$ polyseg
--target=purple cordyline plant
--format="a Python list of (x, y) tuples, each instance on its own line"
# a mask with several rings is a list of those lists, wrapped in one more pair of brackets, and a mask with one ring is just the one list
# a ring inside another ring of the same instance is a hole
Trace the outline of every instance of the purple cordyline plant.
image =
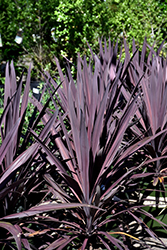
[[(150, 159), (148, 163), (150, 166), (150, 172), (154, 173), (153, 176), (153, 185), (156, 187), (159, 181), (164, 187), (164, 177), (166, 177), (167, 170), (166, 169), (166, 154), (167, 148), (166, 139), (167, 113), (166, 115), (167, 105), (166, 99), (167, 91), (167, 60), (162, 56), (160, 54), (164, 41), (162, 43), (156, 53), (154, 50), (154, 46), (150, 47), (147, 43), (145, 38), (143, 45), (142, 51), (140, 57), (138, 50), (133, 58), (129, 67), (128, 72), (132, 88), (136, 88), (136, 87), (139, 82), (139, 87), (141, 94), (142, 104), (138, 110), (136, 114), (139, 122), (136, 130), (135, 131), (138, 136), (142, 137), (151, 136), (155, 135), (164, 130), (165, 132), (160, 134), (160, 136), (156, 136), (146, 147), (147, 152)], [(125, 42), (125, 48), (127, 57), (127, 61), (130, 56), (128, 48)], [(133, 52), (137, 51), (136, 50), (135, 42), (133, 40)], [(126, 97), (131, 94), (126, 92)], [(149, 53), (146, 52), (149, 48)]]
[[(13, 224), (19, 219), (20, 235), (29, 240), (33, 240), (33, 249), (86, 249), (90, 246), (108, 249), (132, 249), (137, 240), (141, 245), (143, 244), (138, 237), (138, 233), (131, 224), (134, 223), (152, 237), (157, 238), (156, 234), (147, 226), (141, 218), (141, 214), (154, 219), (166, 230), (166, 225), (142, 209), (144, 205), (136, 197), (136, 183), (153, 174), (144, 171), (151, 158), (142, 149), (167, 132), (164, 128), (156, 133), (145, 136), (146, 132), (141, 133), (141, 124), (145, 124), (141, 117), (143, 101), (143, 94), (140, 88), (143, 77), (137, 75), (134, 87), (130, 89), (126, 84), (126, 76), (129, 71), (135, 75), (138, 68), (130, 67), (137, 56), (136, 50), (132, 58), (126, 59), (129, 55), (125, 47), (126, 58), (123, 64), (117, 57), (117, 43), (115, 47), (109, 42), (108, 48), (105, 40), (103, 49), (102, 41), (100, 41), (100, 55), (94, 55), (91, 49), (92, 58), (87, 62), (86, 58), (81, 58), (78, 54), (76, 81), (72, 77), (69, 65), (67, 67), (67, 74), (63, 74), (57, 59), (56, 61), (59, 77), (62, 87), (58, 88), (58, 84), (46, 72), (46, 87), (49, 93), (49, 100), (43, 108), (42, 102), (35, 100), (31, 100), (40, 112), (39, 116), (45, 126), (38, 136), (34, 127), (30, 127), (30, 133), (36, 142), (33, 147), (39, 146), (38, 153), (46, 167), (42, 174), (45, 181), (44, 191), (45, 195), (40, 204), (31, 207), (25, 211), (4, 216), (3, 220), (12, 220)], [(51, 100), (56, 111), (52, 111), (46, 107)], [(136, 117), (141, 120), (135, 121)], [(136, 161), (135, 154), (138, 156)]]
[[(4, 110), (0, 119), (1, 135), (0, 158), (0, 217), (2, 218), (15, 212), (18, 212), (26, 209), (40, 201), (41, 194), (37, 196), (33, 192), (34, 187), (39, 187), (43, 180), (42, 173), (46, 167), (46, 164), (41, 162), (40, 156), (38, 152), (39, 145), (33, 142), (32, 138), (30, 139), (30, 134), (29, 130), (31, 127), (35, 131), (36, 127), (40, 120), (39, 118), (44, 111), (44, 107), (41, 113), (35, 115), (36, 111), (32, 111), (32, 117), (29, 117), (30, 121), (28, 125), (26, 122), (26, 112), (28, 104), (30, 85), (30, 80), (31, 68), (29, 68), (25, 84), (24, 91), (22, 91), (23, 87), (23, 73), (18, 83), (16, 80), (16, 76), (13, 61), (11, 64), (7, 63), (4, 94)], [(14, 249), (14, 246), (17, 245), (17, 249), (22, 249), (22, 244), (28, 249), (30, 249), (30, 245), (27, 239), (23, 235), (20, 225), (16, 222), (10, 223), (2, 219), (0, 222), (0, 233), (1, 231), (0, 242), (1, 246), (6, 248), (10, 247)], [(40, 138), (44, 140), (47, 135), (48, 131), (52, 126), (57, 116), (56, 112), (48, 122), (43, 130), (40, 134)], [(13, 237), (8, 236), (7, 231), (11, 233)], [(12, 241), (15, 240), (16, 244)]]

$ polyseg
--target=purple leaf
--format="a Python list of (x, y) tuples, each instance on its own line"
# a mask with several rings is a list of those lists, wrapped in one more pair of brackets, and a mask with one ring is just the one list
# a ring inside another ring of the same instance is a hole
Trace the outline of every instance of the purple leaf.
[(92, 140), (92, 149), (93, 157), (95, 160), (96, 153), (98, 150), (101, 133), (102, 133), (103, 119), (105, 112), (107, 99), (108, 95), (109, 85), (108, 86), (105, 93), (102, 101), (100, 107), (99, 112), (98, 112), (94, 127), (93, 131)]
[(142, 50), (140, 62), (140, 66), (143, 72), (144, 66), (144, 62), (146, 51), (147, 44), (146, 39), (146, 37), (145, 37)]
[(0, 192), (0, 200), (4, 199), (4, 198), (7, 194), (12, 193), (13, 189), (17, 187), (22, 183), (25, 181), (22, 179), (18, 181), (13, 182), (15, 183), (10, 184), (10, 186), (3, 188)]
[(29, 92), (30, 88), (30, 84), (31, 70), (31, 64), (28, 70), (28, 74), (27, 76), (26, 83), (24, 93), (22, 100), (20, 115), (22, 117), (24, 114), (27, 107), (28, 101)]
[(61, 114), (59, 114), (59, 118), (65, 137), (67, 143), (68, 149), (66, 149), (62, 141), (58, 138), (57, 137), (56, 142), (58, 146), (60, 151), (63, 158), (64, 159), (69, 159), (71, 156), (71, 161), (68, 161), (67, 164), (68, 165), (73, 177), (78, 183), (79, 187), (80, 185), (80, 181), (78, 177), (79, 176), (78, 172), (78, 168), (75, 159), (71, 144), (70, 139), (64, 124), (63, 120), (61, 116)]
[(7, 62), (6, 67), (5, 78), (5, 82), (4, 97), (4, 109), (6, 107), (8, 99), (9, 97), (10, 99), (11, 95), (10, 90), (11, 92), (10, 87), (10, 82), (9, 67), (9, 62)]
[(22, 218), (37, 215), (35, 214), (43, 213), (51, 211), (58, 210), (68, 209), (82, 207), (86, 207), (104, 211), (104, 210), (95, 206), (87, 204), (75, 203), (60, 203), (62, 204), (56, 203), (51, 203), (45, 202), (48, 204), (41, 204), (37, 206), (33, 207), (32, 207), (28, 210), (22, 212), (9, 215), (3, 217), (3, 219), (7, 219)]
[(11, 92), (11, 94), (12, 96), (15, 92), (17, 87), (16, 80), (16, 73), (15, 72), (13, 60), (12, 59), (10, 66), (10, 83), (11, 87), (10, 85), (11, 90), (10, 88)]
[(45, 250), (51, 250), (59, 247), (60, 246), (61, 248), (62, 244), (63, 244), (68, 241), (67, 240), (67, 239), (63, 237), (61, 238), (60, 238), (50, 244)]
[[(62, 245), (58, 247), (57, 250), (60, 250), (65, 248), (70, 242), (76, 238), (78, 237), (76, 236), (72, 236), (74, 237), (69, 237), (69, 239), (65, 239), (67, 240), (65, 242), (61, 244)], [(50, 248), (49, 247), (49, 249), (50, 249)]]
[(81, 250), (85, 250), (88, 240), (88, 238), (85, 238), (82, 245)]
[(118, 244), (119, 242), (119, 240), (118, 240), (107, 233), (108, 232), (99, 231), (98, 234), (102, 234), (103, 235), (107, 238), (108, 238), (108, 239), (112, 244), (118, 248), (118, 249), (123, 250), (123, 248)]
[(13, 139), (17, 133), (18, 132), (18, 128), (20, 123), (20, 118), (19, 118), (9, 133), (8, 133), (3, 141), (2, 145), (0, 147), (0, 165), (4, 159), (5, 156), (8, 151), (10, 146), (13, 141)]
[(106, 153), (106, 157), (102, 167), (100, 175), (102, 174), (105, 167), (110, 165), (112, 160), (113, 160), (117, 152), (123, 137), (125, 130), (126, 130), (129, 123), (131, 117), (135, 112), (137, 110), (137, 106), (135, 102), (135, 100), (134, 99), (127, 109), (125, 109), (125, 111), (119, 123), (115, 132), (115, 136), (114, 140), (111, 138), (107, 146), (106, 147), (105, 151)]
[(40, 134), (40, 139), (44, 140), (47, 134), (51, 131), (53, 131), (51, 130), (55, 127), (53, 126), (58, 114), (58, 110), (56, 110), (50, 119), (46, 124), (44, 128)]
[[(72, 95), (71, 86), (69, 83), (68, 97), (69, 109), (69, 114), (71, 123), (73, 138), (76, 153), (79, 169), (81, 166), (81, 157), (80, 140), (79, 136), (80, 130), (80, 121), (77, 116), (75, 109)], [(82, 181), (82, 176), (80, 176), (80, 177)], [(79, 117), (79, 114), (78, 115)]]
[(83, 189), (85, 197), (86, 202), (88, 202), (89, 198), (89, 164), (89, 145), (88, 140), (87, 133), (85, 125), (84, 116), (83, 118), (83, 114), (81, 111), (81, 116), (80, 133), (80, 141), (81, 159), (81, 167), (82, 173), (83, 185)]
[(149, 235), (155, 239), (157, 239), (158, 238), (156, 234), (150, 229), (149, 228), (142, 220), (132, 213), (133, 212), (128, 211), (129, 214), (139, 223), (142, 227), (143, 228), (147, 231)]
[(133, 145), (128, 147), (126, 151), (120, 156), (117, 162), (117, 163), (121, 161), (122, 161), (122, 159), (127, 157), (129, 156), (140, 149), (147, 144), (148, 144), (153, 140), (160, 135), (161, 135), (166, 132), (167, 132), (167, 129), (165, 129), (156, 134), (152, 136), (148, 137), (145, 138), (141, 140)]
[(103, 244), (106, 248), (108, 250), (112, 250), (109, 246), (104, 240), (101, 236), (98, 235), (98, 237)]
[(2, 221), (0, 221), (0, 227), (1, 227), (9, 231), (13, 236), (17, 246), (18, 250), (22, 250), (21, 241), (21, 234), (19, 230), (18, 230), (10, 223)]
[(32, 130), (31, 132), (33, 135), (35, 139), (38, 143), (43, 149), (47, 154), (48, 158), (48, 160), (52, 166), (54, 163), (55, 165), (58, 169), (60, 172), (60, 174), (66, 174), (66, 172), (63, 166), (59, 160), (57, 159), (59, 158), (56, 158), (46, 145), (38, 138)]
[(33, 145), (29, 147), (29, 148), (16, 158), (6, 170), (0, 179), (0, 185), (2, 185), (2, 183), (8, 179), (8, 177), (22, 165), (31, 157), (32, 157), (36, 150), (38, 146), (37, 144), (33, 144)]

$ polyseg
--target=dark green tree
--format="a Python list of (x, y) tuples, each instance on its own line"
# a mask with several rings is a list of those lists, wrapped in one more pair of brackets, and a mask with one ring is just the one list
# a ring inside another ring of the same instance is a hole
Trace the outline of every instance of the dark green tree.
[[(1, 60), (5, 60), (5, 61), (13, 59), (16, 63), (20, 56), (26, 55), (26, 61), (27, 57), (35, 62), (35, 65), (37, 65), (41, 68), (50, 61), (50, 51), (51, 53), (50, 45), (54, 42), (51, 36), (51, 30), (55, 23), (55, 19), (54, 12), (58, 4), (58, 1), (52, 0), (44, 1), (40, 0), (36, 1), (30, 0), (0, 0), (0, 13), (1, 11), (0, 20), (1, 24), (0, 31), (3, 46), (1, 49), (1, 55), (0, 53)], [(16, 44), (15, 39), (16, 35), (19, 29), (22, 29), (22, 34), (23, 40), (21, 44)]]
[[(166, 1), (148, 0), (147, 2), (143, 0), (65, 0), (61, 1), (57, 0), (40, 0), (36, 1), (30, 0), (0, 0), (0, 32), (2, 39), (3, 46), (0, 50), (0, 56), (1, 60), (9, 60), (13, 59), (16, 63), (19, 57), (25, 55), (34, 60), (34, 65), (39, 69), (52, 69), (55, 54), (62, 62), (62, 54), (75, 62), (78, 51), (82, 55), (88, 53), (87, 40), (94, 51), (98, 48), (98, 38), (102, 36), (108, 38), (110, 36), (112, 40), (118, 40), (121, 45), (123, 36), (128, 40), (129, 44), (132, 44), (133, 36), (138, 43), (139, 48), (141, 48), (145, 35), (147, 38), (148, 44), (152, 45), (155, 41), (155, 47), (159, 45), (167, 35), (167, 8)], [(15, 37), (19, 29), (22, 29), (23, 42), (20, 44), (16, 44)], [(166, 43), (163, 50), (166, 51)], [(52, 33), (53, 37), (50, 34), (53, 27)]]

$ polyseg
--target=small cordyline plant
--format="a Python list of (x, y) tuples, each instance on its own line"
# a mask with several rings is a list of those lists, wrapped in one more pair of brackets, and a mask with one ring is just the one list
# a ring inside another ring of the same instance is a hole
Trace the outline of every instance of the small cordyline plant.
[[(166, 114), (167, 106), (166, 98), (167, 92), (167, 61), (164, 57), (160, 56), (160, 54), (164, 41), (162, 43), (157, 51), (154, 50), (154, 46), (150, 47), (147, 43), (145, 38), (143, 45), (142, 51), (140, 57), (138, 50), (136, 53), (136, 48), (135, 41), (133, 41), (133, 53), (135, 53), (128, 68), (128, 75), (130, 80), (127, 84), (127, 88), (134, 89), (138, 86), (141, 93), (142, 105), (140, 106), (136, 115), (138, 122), (136, 127), (135, 132), (140, 138), (157, 135), (150, 143), (145, 145), (145, 152), (150, 160), (147, 163), (147, 174), (152, 176), (152, 181), (150, 178), (150, 184), (145, 195), (146, 196), (154, 190), (150, 187), (152, 186), (157, 187), (154, 189), (158, 191), (156, 193), (157, 205), (159, 200), (160, 194), (161, 194), (165, 197), (165, 184), (164, 179), (167, 175), (166, 161), (167, 155), (167, 145), (166, 141), (167, 137), (167, 112)], [(125, 48), (127, 57), (126, 61), (128, 61), (130, 57), (128, 47), (125, 42)], [(125, 98), (131, 94), (124, 91)], [(149, 53), (146, 52), (149, 47)], [(162, 133), (160, 132), (165, 131)]]
[[(86, 249), (91, 245), (95, 248), (100, 246), (106, 249), (135, 249), (135, 242), (139, 240), (137, 232), (131, 224), (135, 222), (151, 237), (157, 237), (141, 218), (141, 214), (154, 219), (166, 230), (166, 225), (142, 209), (144, 205), (139, 201), (138, 192), (136, 197), (136, 190), (138, 182), (153, 174), (146, 171), (146, 167), (150, 160), (150, 155), (144, 149), (167, 131), (162, 127), (160, 132), (146, 135), (142, 128), (145, 124), (141, 117), (144, 95), (144, 91), (141, 87), (144, 71), (142, 67), (132, 64), (138, 53), (136, 49), (131, 59), (124, 40), (126, 56), (124, 63), (117, 59), (117, 46), (112, 46), (110, 40), (108, 48), (105, 40), (103, 49), (102, 41), (100, 41), (100, 55), (94, 55), (91, 49), (92, 58), (88, 61), (78, 55), (77, 70), (77, 77), (74, 81), (68, 64), (67, 68), (67, 74), (63, 74), (57, 59), (56, 60), (59, 77), (62, 86), (58, 88), (58, 83), (46, 72), (46, 83), (43, 93), (47, 87), (50, 98), (43, 108), (42, 102), (35, 100), (30, 100), (40, 112), (44, 128), (39, 136), (31, 125), (29, 131), (40, 149), (38, 153), (42, 159), (42, 164), (49, 166), (42, 172), (46, 185), (44, 190), (46, 194), (41, 203), (22, 212), (5, 216), (3, 220), (11, 219), (13, 224), (17, 222), (19, 217), (20, 234), (31, 241), (33, 249)], [(127, 78), (131, 79), (132, 75), (136, 77), (134, 87), (128, 85)], [(50, 100), (52, 101), (56, 111), (47, 108)], [(151, 159), (152, 162), (157, 160), (157, 156)]]
[[(24, 71), (18, 83), (16, 80), (16, 76), (13, 61), (11, 64), (7, 63), (4, 94), (4, 110), (0, 119), (1, 138), (0, 155), (0, 217), (2, 218), (8, 215), (25, 210), (40, 201), (43, 196), (42, 191), (36, 195), (33, 191), (35, 187), (39, 187), (39, 191), (43, 186), (43, 172), (46, 173), (46, 164), (41, 161), (40, 155), (38, 152), (39, 145), (33, 142), (33, 138), (30, 138), (30, 133), (29, 129), (38, 130), (37, 126), (43, 114), (45, 106), (40, 114), (36, 109), (32, 110), (32, 114), (26, 115), (27, 111), (30, 87), (30, 80), (31, 68), (29, 68), (23, 92), (23, 77)], [(18, 223), (16, 222), (12, 224), (2, 219), (0, 222), (0, 244), (3, 249), (11, 248), (12, 249), (22, 249), (23, 244), (26, 249), (31, 249), (28, 241), (24, 236)], [(39, 137), (44, 140), (57, 115), (56, 112), (43, 129), (39, 133)], [(29, 117), (28, 125), (27, 122), (27, 117)]]
[[(167, 85), (166, 87), (167, 79), (167, 72), (166, 74), (167, 66), (167, 62), (164, 58), (159, 56), (160, 51), (156, 52), (151, 47), (147, 60), (147, 64), (144, 76), (141, 81), (141, 86), (143, 94), (143, 105), (140, 110), (141, 116), (142, 131), (145, 131), (146, 136), (150, 136), (155, 135), (167, 128), (167, 112), (166, 114), (167, 106), (166, 98), (167, 92)], [(150, 157), (150, 163), (153, 162), (151, 166), (154, 172), (153, 185), (157, 186), (159, 180), (164, 186), (164, 178), (167, 173), (166, 165), (167, 161), (166, 162), (167, 154), (166, 156), (167, 149), (167, 145), (166, 141), (167, 137), (167, 132), (166, 132), (158, 136), (153, 140), (147, 146), (148, 153)], [(140, 67), (138, 71), (140, 75), (141, 73)]]
[[(19, 147), (19, 143), (21, 135), (20, 133), (23, 122), (28, 101), (28, 97), (30, 81), (30, 70), (29, 68), (27, 79), (23, 96), (22, 102), (21, 103), (22, 81), (22, 75), (20, 81), (17, 86), (15, 70), (12, 61), (10, 66), (7, 62), (6, 69), (6, 73), (4, 95), (4, 110), (0, 119), (1, 136), (0, 159), (0, 216), (2, 217), (6, 215), (14, 212), (22, 204), (18, 201), (25, 198), (23, 193), (24, 187), (24, 182), (23, 175), (25, 178), (26, 174), (19, 174), (18, 169), (25, 167), (34, 151), (34, 146), (23, 152), (18, 155)], [(7, 241), (7, 235), (5, 238), (6, 232), (2, 229), (5, 229), (10, 232), (13, 236), (15, 240), (18, 247), (21, 246), (21, 239), (17, 237), (20, 233), (20, 229), (17, 225), (13, 225), (3, 220), (0, 223), (1, 232), (1, 236), (0, 243), (8, 245), (12, 247), (11, 240)], [(23, 239), (24, 245), (29, 245), (27, 240)]]

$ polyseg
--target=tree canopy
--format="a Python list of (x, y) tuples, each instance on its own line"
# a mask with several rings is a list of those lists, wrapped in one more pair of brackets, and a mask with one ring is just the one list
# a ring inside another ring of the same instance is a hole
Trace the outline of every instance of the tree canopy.
[[(30, 0), (0, 0), (0, 31), (3, 47), (0, 48), (0, 60), (12, 60), (17, 61), (19, 57), (28, 54), (41, 68), (47, 66), (49, 67), (52, 62), (53, 55), (60, 57), (61, 53), (74, 61), (79, 51), (82, 54), (87, 53), (87, 40), (95, 52), (98, 45), (98, 38), (103, 36), (107, 38), (110, 36), (111, 40), (119, 40), (120, 45), (123, 37), (124, 36), (131, 44), (134, 37), (140, 48), (146, 35), (148, 44), (158, 46), (166, 36), (167, 32), (167, 0), (150, 0), (146, 1), (142, 0), (64, 0), (40, 0), (36, 1)], [(23, 41), (20, 45), (15, 42), (15, 37), (19, 29), (22, 30)], [(166, 44), (163, 49), (166, 50), (167, 46)]]

